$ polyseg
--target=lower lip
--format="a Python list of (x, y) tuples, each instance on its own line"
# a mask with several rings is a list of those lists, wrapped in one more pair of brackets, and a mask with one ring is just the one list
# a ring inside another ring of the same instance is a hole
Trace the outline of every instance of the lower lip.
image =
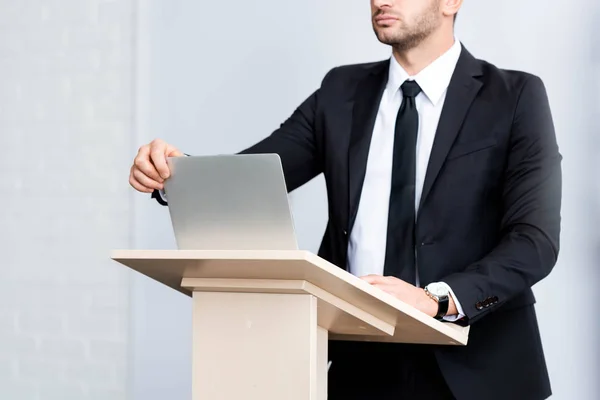
[(375, 21), (379, 24), (389, 24), (397, 20), (394, 18), (386, 18), (384, 19), (378, 19)]

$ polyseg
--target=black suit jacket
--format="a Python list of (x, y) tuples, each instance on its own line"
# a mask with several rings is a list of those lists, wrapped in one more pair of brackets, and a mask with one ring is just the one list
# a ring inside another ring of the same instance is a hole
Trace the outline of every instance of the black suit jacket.
[[(472, 325), (467, 347), (433, 347), (442, 373), (457, 399), (463, 399), (540, 399), (548, 397), (551, 391), (533, 304), (535, 300), (531, 287), (549, 274), (556, 262), (559, 249), (561, 190), (561, 162), (545, 88), (539, 77), (521, 72), (504, 70), (474, 58), (464, 47), (448, 90), (430, 158), (416, 223), (417, 255), (421, 285), (442, 280), (452, 287), (467, 316), (463, 323)], [(341, 268), (346, 268), (348, 239), (355, 221), (365, 172), (370, 141), (380, 98), (387, 80), (388, 61), (338, 67), (328, 73), (317, 90), (301, 104), (279, 129), (242, 153), (278, 153), (281, 158), (288, 190), (292, 191), (323, 172), (325, 178), (329, 205), (329, 219), (318, 254)]]

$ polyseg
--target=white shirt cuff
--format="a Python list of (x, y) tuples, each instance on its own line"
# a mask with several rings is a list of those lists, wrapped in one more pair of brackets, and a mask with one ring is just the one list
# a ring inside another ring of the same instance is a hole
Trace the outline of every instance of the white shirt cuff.
[(161, 189), (160, 191), (159, 189), (159, 194), (161, 198), (164, 202), (167, 202), (167, 199), (166, 194), (164, 190), (165, 189)]
[(457, 315), (450, 315), (443, 317), (444, 320), (450, 322), (454, 322), (461, 319), (465, 317), (465, 315), (462, 307), (460, 303), (456, 297), (450, 286), (443, 282), (439, 282), (444, 285), (445, 285), (454, 301), (455, 305), (457, 309), (458, 313)]

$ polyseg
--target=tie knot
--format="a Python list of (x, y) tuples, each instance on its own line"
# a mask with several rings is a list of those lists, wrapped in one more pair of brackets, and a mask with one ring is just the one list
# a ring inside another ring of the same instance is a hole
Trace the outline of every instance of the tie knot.
[(421, 92), (421, 88), (420, 87), (417, 83), (416, 81), (406, 80), (401, 86), (402, 91), (404, 97), (414, 98)]

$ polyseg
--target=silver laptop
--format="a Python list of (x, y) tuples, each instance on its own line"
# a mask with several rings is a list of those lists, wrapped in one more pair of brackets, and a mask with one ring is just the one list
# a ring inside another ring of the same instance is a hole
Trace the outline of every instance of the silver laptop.
[(167, 159), (172, 173), (165, 183), (165, 192), (177, 247), (188, 250), (297, 250), (298, 246), (280, 158), (275, 154), (262, 154), (258, 155), (226, 155), (177, 157)]

